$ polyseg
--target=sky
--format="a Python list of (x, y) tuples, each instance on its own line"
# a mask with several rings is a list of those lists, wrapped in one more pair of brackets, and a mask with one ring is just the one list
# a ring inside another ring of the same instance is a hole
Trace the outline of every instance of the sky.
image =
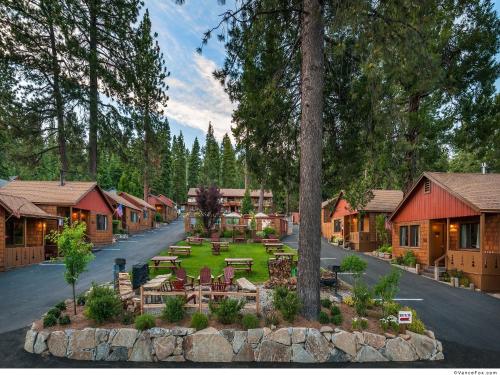
[(167, 80), (169, 98), (165, 112), (170, 124), (172, 135), (178, 135), (181, 129), (187, 146), (190, 148), (196, 136), (203, 145), (209, 121), (213, 124), (215, 137), (220, 141), (226, 132), (231, 136), (231, 126), (232, 112), (235, 106), (229, 99), (219, 82), (212, 77), (212, 72), (223, 64), (225, 53), (223, 44), (217, 40), (216, 33), (204, 48), (201, 55), (196, 52), (196, 48), (200, 46), (202, 38), (204, 32), (218, 24), (220, 20), (219, 15), (234, 6), (234, 0), (228, 0), (225, 5), (220, 5), (214, 0), (186, 0), (183, 5), (177, 5), (174, 0), (146, 0), (145, 5), (149, 10), (153, 31), (158, 32), (158, 39), (170, 76)]

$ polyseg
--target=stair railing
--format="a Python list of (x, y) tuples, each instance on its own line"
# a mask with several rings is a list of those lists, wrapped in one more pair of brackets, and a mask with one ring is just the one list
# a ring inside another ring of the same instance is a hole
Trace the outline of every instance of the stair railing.
[[(439, 280), (439, 263), (446, 258), (446, 253), (434, 260), (434, 278), (435, 280)], [(446, 266), (446, 261), (445, 264)]]

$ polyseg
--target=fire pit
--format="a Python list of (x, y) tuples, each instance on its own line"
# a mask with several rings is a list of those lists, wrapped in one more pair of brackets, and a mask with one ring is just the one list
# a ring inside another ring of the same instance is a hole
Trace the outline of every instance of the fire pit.
[(330, 270), (322, 272), (321, 274), (320, 281), (321, 286), (329, 287), (333, 287), (337, 288), (338, 284), (338, 279), (337, 274), (340, 270), (340, 266), (336, 265), (332, 265), (331, 267), (330, 265)]

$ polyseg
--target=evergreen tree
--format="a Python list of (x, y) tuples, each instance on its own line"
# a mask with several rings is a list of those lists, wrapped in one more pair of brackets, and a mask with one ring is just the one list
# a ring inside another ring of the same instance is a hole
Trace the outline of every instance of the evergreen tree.
[(158, 152), (159, 156), (159, 167), (160, 171), (154, 185), (154, 191), (159, 194), (163, 194), (170, 198), (171, 194), (172, 183), (171, 174), (172, 168), (171, 166), (172, 162), (170, 138), (170, 127), (167, 119), (164, 119), (161, 129), (157, 132), (157, 141), (159, 148)]
[(188, 187), (198, 187), (200, 178), (201, 163), (200, 154), (200, 144), (196, 136), (193, 144), (192, 149), (190, 153), (188, 165)]
[(219, 146), (215, 138), (212, 125), (210, 122), (207, 133), (204, 150), (204, 157), (201, 176), (201, 183), (206, 186), (215, 185), (220, 185), (220, 151)]
[(186, 179), (187, 175), (187, 168), (184, 139), (181, 131), (178, 137), (174, 137), (172, 147), (172, 198), (175, 202), (180, 203), (184, 203), (187, 198), (187, 183)]
[(221, 186), (225, 188), (238, 188), (238, 174), (236, 157), (231, 141), (229, 137), (226, 132), (223, 138), (222, 145), (221, 144), (222, 150), (221, 177)]
[(254, 207), (251, 199), (250, 190), (246, 188), (245, 193), (241, 204), (241, 208), (242, 214), (248, 214), (253, 211)]

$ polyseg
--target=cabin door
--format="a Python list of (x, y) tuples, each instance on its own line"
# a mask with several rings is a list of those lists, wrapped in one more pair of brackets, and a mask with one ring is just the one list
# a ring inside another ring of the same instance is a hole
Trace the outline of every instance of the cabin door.
[(431, 222), (430, 238), (430, 252), (429, 257), (430, 265), (434, 265), (434, 260), (438, 258), (443, 255), (444, 255), (446, 247), (445, 224), (440, 222)]

